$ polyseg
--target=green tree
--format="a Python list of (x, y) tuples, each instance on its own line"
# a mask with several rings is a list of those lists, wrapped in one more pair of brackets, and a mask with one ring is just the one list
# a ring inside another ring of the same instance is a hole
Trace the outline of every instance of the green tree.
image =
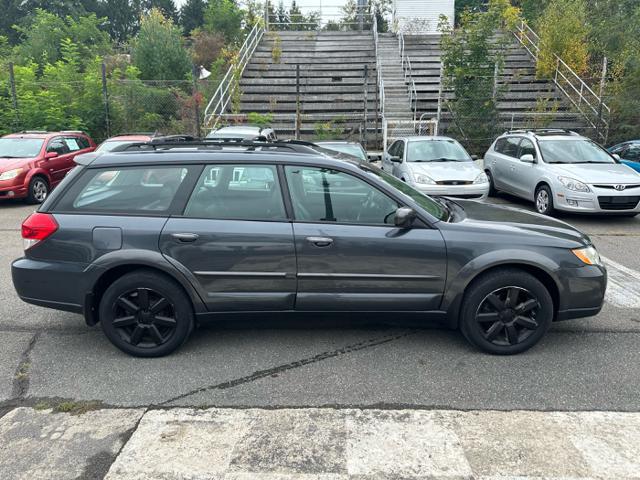
[(193, 30), (201, 28), (204, 24), (204, 13), (207, 7), (207, 2), (204, 0), (187, 0), (180, 9), (180, 21), (185, 35), (189, 35)]
[(282, 0), (279, 1), (278, 7), (275, 13), (276, 30), (290, 30), (290, 20), (289, 15), (286, 9)]
[(473, 12), (467, 9), (462, 12), (459, 29), (453, 30), (445, 17), (441, 17), (440, 28), (444, 34), (441, 38), (443, 79), (443, 87), (454, 94), (454, 98), (444, 102), (444, 109), (449, 112), (453, 124), (460, 135), (464, 137), (466, 145), (473, 153), (483, 151), (495, 136), (500, 127), (497, 106), (502, 92), (496, 86), (496, 75), (500, 75), (504, 66), (504, 53), (509, 37), (499, 37), (495, 42), (495, 33), (511, 24), (518, 13), (508, 0), (490, 0), (487, 12)]
[(19, 33), (12, 27), (21, 22), (27, 14), (24, 8), (24, 3), (20, 0), (2, 0), (1, 5), (2, 11), (2, 15), (0, 15), (0, 35), (5, 36), (10, 43), (13, 44), (17, 43), (19, 39)]
[(179, 16), (175, 4), (173, 0), (145, 0), (144, 8), (149, 11), (153, 9), (158, 9), (162, 13), (165, 18), (169, 19), (177, 25), (179, 21)]
[(139, 28), (139, 20), (142, 14), (142, 8), (139, 0), (132, 1), (130, 0), (99, 0), (99, 14), (107, 18), (106, 28), (113, 40), (119, 44), (123, 44), (136, 34)]
[(170, 19), (166, 19), (158, 9), (153, 9), (142, 18), (139, 32), (132, 44), (132, 62), (139, 70), (142, 79), (164, 80), (173, 79), (185, 79), (191, 69), (188, 52), (184, 48), (180, 30), (176, 27)]
[(92, 58), (97, 55), (103, 55), (109, 52), (111, 48), (110, 40), (108, 34), (100, 29), (104, 19), (98, 19), (95, 14), (73, 18), (69, 16), (62, 20), (57, 16), (38, 8), (27, 25), (15, 27), (22, 39), (21, 43), (15, 47), (15, 58), (23, 62), (33, 60), (41, 66), (54, 63), (61, 58), (61, 48), (63, 40), (70, 39), (77, 47), (81, 56)]
[(551, 0), (545, 9), (538, 22), (538, 32), (540, 36), (540, 49), (537, 67), (538, 74), (542, 76), (552, 76), (556, 67), (556, 54), (580, 75), (587, 71), (589, 59), (588, 42), (589, 32), (589, 24), (587, 20), (587, 10), (585, 0)]
[(223, 34), (228, 43), (232, 43), (237, 41), (241, 38), (243, 15), (235, 0), (210, 0), (209, 4), (206, 10), (204, 16), (205, 21), (204, 25), (204, 29), (212, 33), (217, 32)]

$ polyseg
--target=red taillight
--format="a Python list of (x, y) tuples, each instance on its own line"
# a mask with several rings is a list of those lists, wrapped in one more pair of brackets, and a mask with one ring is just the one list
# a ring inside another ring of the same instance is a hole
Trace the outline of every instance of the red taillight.
[(28, 248), (45, 239), (57, 231), (58, 225), (54, 217), (50, 214), (36, 212), (30, 215), (22, 224), (22, 237), (24, 240), (25, 251)]

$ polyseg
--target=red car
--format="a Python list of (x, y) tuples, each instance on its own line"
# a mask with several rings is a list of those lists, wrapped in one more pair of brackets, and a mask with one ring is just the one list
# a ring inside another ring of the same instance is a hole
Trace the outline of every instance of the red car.
[(6, 135), (0, 138), (0, 199), (13, 198), (24, 198), (29, 203), (42, 203), (50, 192), (65, 176), (75, 166), (74, 158), (79, 154), (95, 150), (95, 144), (91, 138), (82, 132), (72, 131), (49, 132), (37, 131), (27, 131)]

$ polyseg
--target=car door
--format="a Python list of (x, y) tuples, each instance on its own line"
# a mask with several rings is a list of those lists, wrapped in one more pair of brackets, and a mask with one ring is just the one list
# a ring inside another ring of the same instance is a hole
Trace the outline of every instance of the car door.
[(207, 165), (200, 176), (182, 214), (170, 218), (163, 229), (160, 240), (160, 247), (163, 254), (181, 269), (186, 270), (211, 311), (291, 310), (294, 305), (296, 286), (296, 263), (292, 225), (286, 215), (276, 167), (272, 165), (238, 164)]
[(286, 166), (285, 171), (295, 219), (293, 225), (297, 256), (298, 293), (296, 299), (296, 310), (373, 311), (415, 311), (438, 310), (442, 296), (446, 277), (446, 253), (444, 241), (439, 231), (418, 223), (415, 228), (401, 229), (393, 226), (393, 218), (399, 202), (358, 176), (340, 170), (306, 166)]
[(46, 159), (45, 164), (45, 168), (48, 170), (51, 180), (53, 186), (60, 182), (64, 177), (69, 169), (74, 166), (73, 155), (63, 137), (59, 136), (49, 140), (46, 150), (47, 153), (56, 153), (58, 156)]
[(64, 168), (64, 172), (63, 177), (73, 168), (76, 166), (74, 160), (77, 155), (84, 152), (84, 151), (88, 151), (89, 147), (85, 146), (86, 145), (85, 141), (80, 137), (71, 135), (69, 136), (65, 136), (64, 140), (68, 147), (71, 155), (68, 155), (68, 160)]
[[(539, 165), (537, 162), (537, 154), (536, 149), (532, 141), (523, 137), (520, 141), (516, 158), (512, 163), (511, 172), (512, 184), (514, 189), (514, 193), (528, 199), (533, 199), (535, 189), (538, 179)], [(534, 159), (533, 163), (520, 160), (526, 154), (532, 155)]]
[(517, 190), (516, 183), (517, 183), (515, 171), (517, 166), (516, 162), (520, 162), (517, 156), (519, 149), (520, 137), (507, 137), (503, 146), (499, 154), (500, 158), (498, 176), (500, 179), (500, 189), (513, 194), (517, 194)]
[(632, 144), (627, 147), (620, 155), (621, 159), (625, 164), (638, 171), (640, 171), (640, 144)]

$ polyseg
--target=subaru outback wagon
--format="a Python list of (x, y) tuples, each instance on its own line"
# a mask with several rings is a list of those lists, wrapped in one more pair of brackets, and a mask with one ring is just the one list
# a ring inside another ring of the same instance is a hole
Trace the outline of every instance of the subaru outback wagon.
[(367, 163), (332, 159), (300, 146), (283, 144), (257, 144), (240, 151), (237, 145), (171, 144), (83, 157), (80, 164), (22, 226), (26, 254), (12, 264), (13, 281), (20, 298), (29, 303), (84, 314), (88, 326), (99, 323), (109, 340), (123, 351), (136, 356), (162, 356), (180, 347), (199, 323), (232, 313), (243, 316), (268, 312), (309, 312), (381, 312), (393, 317), (410, 312), (428, 321), (459, 329), (472, 344), (488, 353), (507, 354), (522, 352), (540, 340), (553, 321), (595, 315), (601, 310), (607, 273), (588, 237), (565, 223), (533, 213), (466, 200), (433, 199)]

